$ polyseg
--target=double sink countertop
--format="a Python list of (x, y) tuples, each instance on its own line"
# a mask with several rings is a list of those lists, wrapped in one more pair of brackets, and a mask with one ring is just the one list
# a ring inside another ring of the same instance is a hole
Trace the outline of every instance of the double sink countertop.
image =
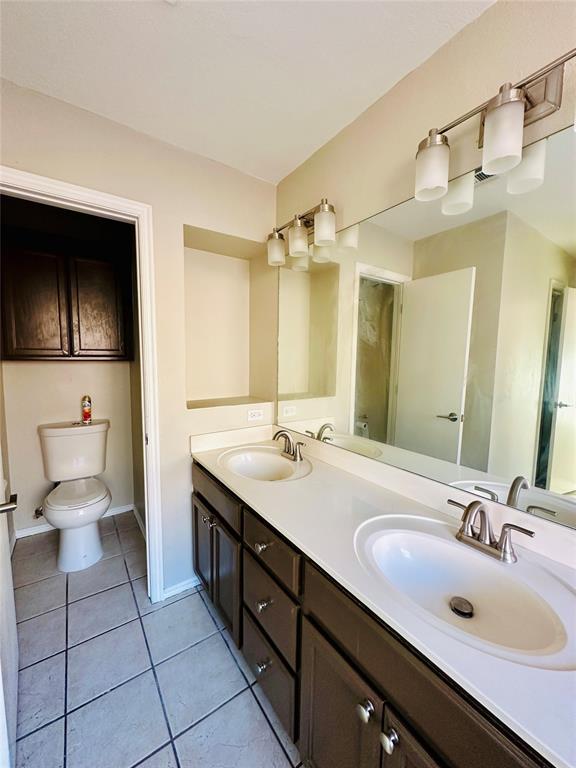
[[(572, 658), (555, 668), (530, 666), (495, 655), (458, 639), (432, 621), (385, 578), (378, 576), (359, 556), (359, 548), (366, 539), (365, 531), (377, 529), (379, 520), (384, 527), (391, 516), (403, 516), (411, 529), (418, 525), (418, 519), (425, 518), (432, 524), (443, 523), (455, 531), (459, 520), (312, 457), (312, 471), (307, 476), (285, 481), (262, 481), (238, 475), (218, 460), (228, 449), (219, 449), (192, 453), (193, 458), (364, 605), (543, 756), (558, 768), (576, 768), (576, 665)], [(527, 566), (537, 573), (540, 568), (547, 572), (542, 576), (568, 590), (576, 602), (576, 571), (514, 543), (520, 561), (516, 564), (494, 563), (513, 577), (517, 567), (517, 579)], [(560, 616), (568, 632), (575, 632), (576, 614)], [(474, 551), (466, 545), (454, 542), (473, 558), (491, 559)], [(278, 447), (278, 443), (268, 441), (257, 445)]]

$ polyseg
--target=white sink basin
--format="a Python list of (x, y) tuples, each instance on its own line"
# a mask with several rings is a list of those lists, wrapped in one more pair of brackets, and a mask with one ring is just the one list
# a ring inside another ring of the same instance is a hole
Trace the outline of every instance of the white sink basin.
[(382, 455), (382, 451), (375, 446), (371, 445), (369, 441), (356, 438), (351, 436), (334, 434), (325, 440), (330, 444), (349, 450), (360, 455), (376, 459)]
[[(393, 515), (369, 521), (359, 528), (355, 538), (356, 553), (363, 565), (389, 584), (407, 606), (433, 625), (463, 642), (484, 651), (525, 665), (559, 669), (576, 669), (576, 647), (574, 635), (576, 624), (576, 599), (572, 592), (546, 570), (520, 557), (517, 564), (504, 564), (455, 540), (454, 535), (457, 529), (432, 519)], [(456, 596), (465, 598), (473, 607), (473, 617), (465, 618), (452, 611), (449, 601)]]
[(245, 446), (224, 452), (218, 459), (218, 463), (232, 472), (238, 475), (260, 481), (283, 481), (299, 479), (309, 474), (312, 469), (312, 465), (306, 458), (297, 463), (281, 455), (281, 449), (273, 446)]

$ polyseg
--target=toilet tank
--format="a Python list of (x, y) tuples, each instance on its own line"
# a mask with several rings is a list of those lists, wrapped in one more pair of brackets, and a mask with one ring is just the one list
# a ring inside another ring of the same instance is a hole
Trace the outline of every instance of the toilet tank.
[(48, 480), (55, 482), (91, 477), (103, 473), (106, 465), (106, 445), (109, 420), (94, 420), (90, 425), (85, 425), (81, 422), (64, 422), (40, 425), (38, 429), (41, 445), (45, 475)]

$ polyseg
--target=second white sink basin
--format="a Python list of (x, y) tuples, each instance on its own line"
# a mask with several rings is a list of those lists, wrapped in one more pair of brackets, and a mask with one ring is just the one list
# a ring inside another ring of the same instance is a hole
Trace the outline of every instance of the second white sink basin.
[(260, 481), (282, 481), (299, 479), (309, 474), (313, 467), (307, 459), (297, 462), (282, 456), (281, 449), (274, 446), (245, 446), (224, 452), (218, 459), (218, 463), (238, 475)]

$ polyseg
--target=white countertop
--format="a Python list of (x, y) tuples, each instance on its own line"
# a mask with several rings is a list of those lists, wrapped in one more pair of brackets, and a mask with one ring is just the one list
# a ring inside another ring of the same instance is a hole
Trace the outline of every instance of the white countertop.
[[(454, 520), (433, 509), (314, 458), (310, 458), (314, 470), (307, 476), (294, 481), (263, 482), (239, 476), (219, 464), (218, 459), (224, 449), (193, 453), (194, 458), (341, 585), (555, 766), (559, 768), (576, 768), (576, 670), (546, 669), (526, 666), (494, 656), (470, 646), (436, 628), (408, 606), (394, 589), (366, 569), (357, 557), (354, 544), (356, 532), (361, 524), (376, 517), (394, 514), (432, 517), (454, 525)], [(545, 568), (576, 592), (576, 571), (521, 547), (516, 547), (519, 556)], [(261, 445), (278, 445), (269, 441)]]

